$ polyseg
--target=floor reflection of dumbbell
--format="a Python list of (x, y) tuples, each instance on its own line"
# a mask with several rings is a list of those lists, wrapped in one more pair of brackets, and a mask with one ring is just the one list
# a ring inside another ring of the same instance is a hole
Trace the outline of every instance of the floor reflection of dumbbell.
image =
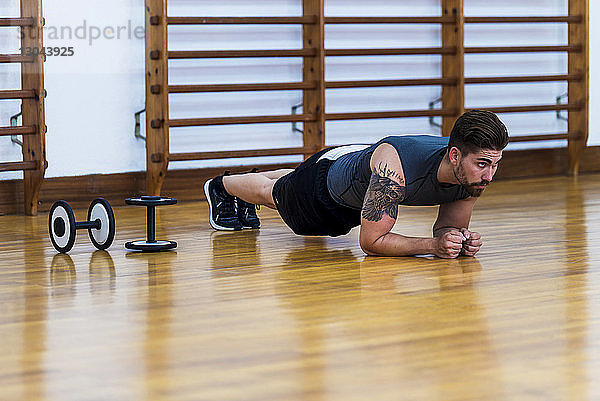
[(66, 201), (59, 201), (53, 204), (49, 214), (49, 232), (52, 243), (56, 250), (62, 253), (70, 252), (75, 242), (76, 230), (83, 229), (87, 229), (90, 239), (96, 248), (103, 250), (108, 248), (112, 244), (115, 234), (115, 218), (110, 204), (104, 198), (97, 198), (91, 204), (88, 210), (88, 221), (76, 222), (72, 209)]

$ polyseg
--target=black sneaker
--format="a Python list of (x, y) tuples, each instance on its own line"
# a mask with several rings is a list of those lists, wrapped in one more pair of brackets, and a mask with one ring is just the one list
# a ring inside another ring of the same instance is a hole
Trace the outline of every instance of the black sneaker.
[(231, 231), (236, 230), (241, 230), (243, 227), (239, 220), (236, 212), (235, 197), (226, 193), (222, 183), (222, 175), (207, 181), (204, 186), (204, 190), (209, 206), (209, 218), (211, 227), (217, 230)]
[[(256, 229), (260, 228), (260, 221), (256, 213), (257, 207), (253, 204), (246, 202), (241, 199), (236, 197), (238, 219), (243, 226), (243, 228)], [(258, 172), (258, 168), (253, 168), (249, 173), (254, 173)], [(224, 175), (229, 175), (230, 171), (225, 171)]]
[(256, 205), (243, 201), (242, 199), (236, 198), (237, 204), (237, 214), (239, 222), (242, 224), (243, 228), (257, 229), (260, 228), (260, 221), (256, 213)]

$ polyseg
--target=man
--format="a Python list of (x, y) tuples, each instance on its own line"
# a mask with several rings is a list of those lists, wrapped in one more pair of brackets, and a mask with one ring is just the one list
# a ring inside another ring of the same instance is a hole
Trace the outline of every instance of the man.
[[(464, 114), (455, 121), (450, 137), (418, 136), (393, 136), (385, 138), (373, 145), (352, 145), (329, 148), (317, 153), (292, 170), (286, 169), (260, 173), (220, 176), (206, 182), (204, 187), (210, 209), (210, 225), (217, 230), (238, 230), (244, 227), (260, 227), (253, 205), (263, 205), (277, 210), (284, 221), (297, 235), (345, 235), (354, 227), (360, 225), (360, 246), (367, 255), (392, 256), (430, 254), (443, 258), (455, 258), (461, 255), (474, 256), (482, 246), (481, 235), (468, 229), (474, 203), (492, 180), (508, 141), (508, 133), (505, 126), (493, 112), (474, 110)], [(390, 232), (397, 219), (399, 205), (440, 205), (437, 219), (433, 225), (433, 238), (415, 238)]]

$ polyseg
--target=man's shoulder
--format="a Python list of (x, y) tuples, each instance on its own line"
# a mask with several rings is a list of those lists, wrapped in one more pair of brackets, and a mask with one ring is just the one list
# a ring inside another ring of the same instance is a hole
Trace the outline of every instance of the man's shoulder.
[(375, 148), (379, 147), (384, 144), (388, 144), (393, 146), (399, 154), (406, 153), (417, 153), (424, 154), (437, 152), (439, 149), (447, 147), (448, 143), (448, 138), (439, 136), (427, 135), (400, 135), (396, 136), (389, 136), (382, 139), (376, 144)]
[(380, 140), (379, 143), (389, 143), (394, 144), (394, 143), (429, 144), (433, 144), (448, 145), (448, 137), (439, 136), (423, 134), (424, 135), (398, 135), (388, 136)]

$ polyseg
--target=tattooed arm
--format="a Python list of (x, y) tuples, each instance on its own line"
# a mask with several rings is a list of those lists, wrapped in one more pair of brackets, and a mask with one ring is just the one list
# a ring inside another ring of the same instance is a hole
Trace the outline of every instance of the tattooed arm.
[[(434, 228), (435, 233), (433, 238), (424, 238), (410, 237), (390, 232), (396, 221), (398, 214), (398, 206), (406, 195), (405, 179), (400, 160), (395, 149), (390, 144), (381, 144), (375, 151), (371, 159), (371, 166), (372, 176), (365, 197), (361, 214), (360, 245), (365, 253), (376, 256), (398, 256), (428, 254), (434, 254), (443, 258), (455, 258), (461, 253), (472, 256), (478, 251), (481, 242), (476, 238), (471, 238), (471, 242), (466, 240), (467, 233), (453, 227), (467, 227), (471, 209), (466, 202), (452, 206), (445, 206), (440, 209), (440, 214)], [(461, 213), (454, 215), (453, 211)], [(469, 247), (465, 249), (467, 242)]]
[(371, 159), (371, 166), (372, 176), (365, 197), (361, 214), (360, 245), (364, 252), (370, 255), (381, 256), (394, 256), (424, 254), (434, 253), (435, 239), (431, 238), (417, 238), (404, 236), (390, 232), (396, 221), (398, 214), (398, 206), (403, 201), (406, 194), (405, 180), (400, 159), (394, 147), (388, 144), (381, 144), (375, 151)]

